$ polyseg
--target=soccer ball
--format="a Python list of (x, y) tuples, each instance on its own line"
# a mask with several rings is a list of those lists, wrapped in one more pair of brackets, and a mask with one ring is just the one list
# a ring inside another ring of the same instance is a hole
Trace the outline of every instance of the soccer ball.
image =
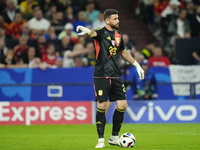
[(119, 140), (121, 148), (122, 147), (127, 147), (125, 148), (132, 147), (135, 145), (136, 139), (133, 134), (129, 133), (125, 133), (123, 134), (122, 134)]

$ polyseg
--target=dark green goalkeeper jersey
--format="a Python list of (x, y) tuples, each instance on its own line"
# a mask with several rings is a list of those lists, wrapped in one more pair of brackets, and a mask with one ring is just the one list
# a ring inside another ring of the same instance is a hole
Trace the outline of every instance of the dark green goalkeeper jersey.
[(96, 62), (94, 70), (94, 78), (117, 78), (121, 77), (121, 75), (118, 60), (119, 51), (121, 51), (125, 49), (124, 44), (121, 33), (120, 32), (116, 30), (112, 31), (107, 30), (106, 27), (102, 27), (104, 28), (99, 28), (96, 30), (97, 36), (93, 38), (94, 40), (96, 52)]

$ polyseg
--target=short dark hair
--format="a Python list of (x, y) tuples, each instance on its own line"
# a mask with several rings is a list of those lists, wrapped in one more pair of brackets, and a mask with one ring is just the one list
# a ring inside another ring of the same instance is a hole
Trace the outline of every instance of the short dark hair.
[(104, 20), (108, 18), (113, 14), (118, 14), (118, 11), (114, 9), (109, 9), (105, 10), (103, 14), (104, 18)]
[(35, 4), (33, 5), (32, 6), (32, 10), (36, 8), (37, 7), (41, 7), (39, 5)]
[(16, 17), (16, 14), (20, 14), (22, 17), (22, 13), (18, 12), (16, 12), (15, 15)]
[(180, 8), (182, 9), (179, 9), (178, 14), (182, 13), (182, 11), (188, 11), (184, 8)]
[(146, 45), (153, 44), (154, 44), (154, 41), (152, 40), (148, 40), (147, 42), (146, 40)]

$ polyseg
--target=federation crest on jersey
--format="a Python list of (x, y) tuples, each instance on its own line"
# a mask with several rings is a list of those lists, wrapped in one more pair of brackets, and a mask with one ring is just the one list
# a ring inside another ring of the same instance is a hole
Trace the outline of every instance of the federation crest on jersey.
[(113, 40), (111, 40), (112, 45), (115, 46), (115, 41)]
[(98, 95), (101, 96), (103, 95), (103, 90), (98, 90)]
[(121, 41), (121, 34), (119, 34), (116, 30), (115, 33), (115, 42), (116, 46), (120, 46), (119, 45)]
[(118, 37), (116, 37), (115, 40), (116, 41), (116, 45), (119, 45), (120, 42), (120, 38)]

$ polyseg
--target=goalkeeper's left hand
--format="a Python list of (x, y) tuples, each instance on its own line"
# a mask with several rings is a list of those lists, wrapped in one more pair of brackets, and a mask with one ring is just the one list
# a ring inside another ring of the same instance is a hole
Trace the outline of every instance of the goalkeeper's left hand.
[(80, 36), (81, 36), (85, 34), (89, 35), (91, 31), (87, 28), (82, 26), (77, 26), (76, 30), (77, 32), (81, 31), (81, 32), (77, 34)]
[(138, 79), (143, 80), (144, 78), (144, 71), (141, 67), (137, 62), (136, 59), (135, 62), (131, 65), (134, 65), (135, 66), (137, 71), (140, 78)]

